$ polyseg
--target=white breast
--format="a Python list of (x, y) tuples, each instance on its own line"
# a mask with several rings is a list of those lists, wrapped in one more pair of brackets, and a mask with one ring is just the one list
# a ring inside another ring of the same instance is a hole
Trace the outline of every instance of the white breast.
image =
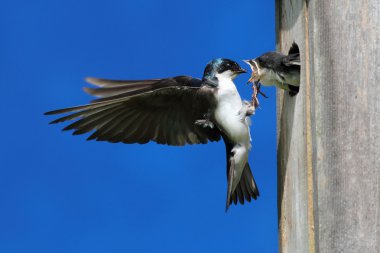
[(226, 133), (230, 140), (234, 142), (234, 144), (240, 143), (248, 147), (250, 146), (249, 126), (247, 121), (245, 115), (242, 115), (243, 111), (242, 109), (243, 103), (234, 83), (231, 78), (216, 75), (219, 81), (218, 90), (216, 94), (218, 103), (215, 112), (215, 119), (217, 123)]
[(218, 90), (216, 95), (217, 105), (214, 116), (217, 123), (222, 129), (234, 146), (232, 150), (234, 154), (233, 158), (235, 163), (234, 178), (232, 184), (232, 188), (235, 189), (241, 177), (241, 175), (245, 166), (248, 161), (248, 154), (251, 147), (250, 140), (249, 126), (248, 119), (246, 115), (246, 109), (237, 90), (235, 85), (230, 77), (225, 77), (216, 75), (218, 78)]

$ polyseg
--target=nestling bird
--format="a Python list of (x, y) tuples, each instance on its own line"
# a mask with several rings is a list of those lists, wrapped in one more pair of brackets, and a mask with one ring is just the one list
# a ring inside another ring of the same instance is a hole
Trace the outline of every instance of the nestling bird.
[(289, 90), (289, 95), (293, 96), (297, 94), (299, 90), (300, 80), (300, 56), (298, 47), (293, 41), (293, 43), (287, 55), (277, 52), (268, 52), (254, 59), (250, 60), (245, 60), (243, 61), (250, 65), (252, 71), (252, 75), (248, 82), (254, 82), (260, 89), (260, 84), (267, 86), (274, 85), (280, 88), (285, 90)]
[(243, 102), (233, 81), (237, 75), (247, 72), (232, 60), (218, 58), (207, 63), (202, 80), (188, 76), (177, 76), (171, 78), (127, 81), (92, 78), (85, 79), (90, 83), (99, 87), (97, 88), (83, 88), (88, 93), (98, 97), (89, 104), (46, 112), (45, 115), (71, 113), (50, 123), (57, 123), (72, 120), (77, 120), (63, 129), (66, 130), (74, 130), (74, 135), (92, 132), (87, 140), (144, 144), (151, 141), (161, 144), (180, 146), (187, 144), (204, 144), (210, 141), (218, 141), (222, 138), (225, 142), (227, 157), (227, 175), (228, 185), (226, 205), (226, 211), (231, 204), (239, 201), (242, 205), (245, 200), (250, 201), (259, 197), (259, 192), (248, 163), (248, 154), (251, 147), (248, 117), (252, 112), (247, 103)]

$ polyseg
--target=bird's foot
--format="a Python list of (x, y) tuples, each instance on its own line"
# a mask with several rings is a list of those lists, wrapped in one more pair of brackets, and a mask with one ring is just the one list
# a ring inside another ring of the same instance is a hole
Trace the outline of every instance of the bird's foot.
[(210, 128), (214, 128), (214, 123), (208, 119), (203, 119), (201, 120), (196, 120), (195, 123), (196, 125), (201, 126), (204, 128), (208, 127)]
[[(244, 119), (245, 117), (246, 116), (250, 116), (254, 114), (255, 112), (255, 110), (258, 106), (258, 101), (255, 95), (254, 97), (253, 95), (252, 102), (244, 101), (245, 108), (244, 111)], [(242, 110), (240, 111), (239, 112), (240, 115)]]

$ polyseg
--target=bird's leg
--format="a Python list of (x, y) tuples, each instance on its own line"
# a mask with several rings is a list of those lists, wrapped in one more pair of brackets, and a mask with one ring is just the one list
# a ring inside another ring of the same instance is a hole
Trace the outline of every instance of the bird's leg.
[(243, 101), (244, 105), (243, 109), (239, 112), (239, 114), (243, 114), (242, 120), (244, 120), (246, 116), (250, 116), (254, 114), (255, 113), (255, 109), (259, 106), (257, 98), (258, 97), (252, 96), (252, 100), (251, 102), (245, 101)]
[(202, 116), (204, 117), (204, 118), (200, 120), (196, 120), (195, 123), (196, 125), (201, 126), (204, 128), (208, 127), (210, 128), (214, 128), (214, 123), (210, 120), (211, 116), (211, 114), (212, 113), (208, 112)]
[(257, 92), (257, 87), (256, 85), (252, 85), (253, 92), (252, 93), (252, 98), (250, 102), (248, 101), (243, 101), (243, 106), (241, 110), (239, 111), (239, 115), (241, 115), (241, 120), (243, 120), (244, 121), (247, 116), (250, 116), (254, 114), (257, 107), (258, 109), (259, 105), (259, 101), (257, 97), (258, 91)]
[(214, 123), (209, 119), (203, 119), (201, 120), (196, 120), (195, 123), (196, 125), (201, 126), (204, 128), (208, 127), (210, 128), (214, 128)]

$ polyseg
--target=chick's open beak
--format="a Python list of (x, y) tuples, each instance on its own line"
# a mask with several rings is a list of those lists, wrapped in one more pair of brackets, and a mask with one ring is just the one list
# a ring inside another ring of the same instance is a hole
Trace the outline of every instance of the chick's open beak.
[(251, 65), (250, 60), (241, 60), (244, 62), (249, 65)]

